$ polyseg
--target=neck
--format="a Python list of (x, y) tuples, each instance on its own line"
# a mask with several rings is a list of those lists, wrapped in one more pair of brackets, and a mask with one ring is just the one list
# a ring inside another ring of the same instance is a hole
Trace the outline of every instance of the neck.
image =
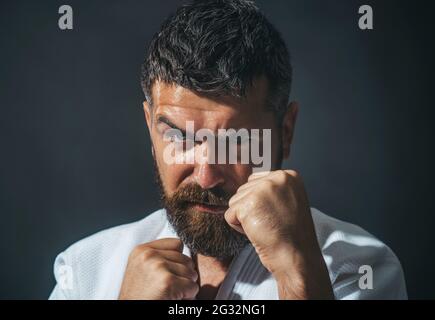
[(215, 258), (201, 255), (197, 253), (194, 258), (198, 273), (198, 282), (200, 289), (196, 297), (198, 299), (206, 299), (210, 300), (215, 298), (220, 286), (225, 278), (228, 272), (229, 266), (233, 258), (229, 258), (224, 260), (219, 260)]

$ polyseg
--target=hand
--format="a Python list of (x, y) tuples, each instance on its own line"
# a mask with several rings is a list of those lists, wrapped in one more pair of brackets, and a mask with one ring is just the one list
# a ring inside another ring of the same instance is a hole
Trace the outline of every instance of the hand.
[(301, 179), (295, 171), (289, 170), (278, 170), (276, 171), (255, 173), (250, 176), (247, 183), (241, 186), (229, 202), (229, 208), (225, 214), (225, 218), (231, 227), (247, 236), (256, 250), (261, 262), (273, 275), (277, 281), (281, 299), (309, 299), (333, 298), (332, 290), (327, 269), (318, 244), (307, 196)]
[(183, 245), (179, 239), (173, 238), (165, 238), (137, 246), (130, 254), (119, 296), (121, 300), (129, 299), (152, 300), (164, 299), (169, 300), (191, 299), (195, 297), (199, 289), (198, 284), (196, 283), (198, 276), (192, 259), (182, 253)]

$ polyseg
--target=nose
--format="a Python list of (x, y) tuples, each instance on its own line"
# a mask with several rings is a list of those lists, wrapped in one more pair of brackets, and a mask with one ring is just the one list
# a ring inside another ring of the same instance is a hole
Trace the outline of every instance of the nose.
[(219, 165), (213, 164), (206, 163), (202, 164), (196, 164), (193, 175), (196, 183), (204, 189), (210, 189), (214, 187), (224, 183), (224, 178), (219, 169)]

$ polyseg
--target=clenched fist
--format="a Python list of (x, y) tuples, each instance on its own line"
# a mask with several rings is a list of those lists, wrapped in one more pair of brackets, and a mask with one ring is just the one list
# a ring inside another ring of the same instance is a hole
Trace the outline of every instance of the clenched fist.
[(128, 299), (153, 300), (164, 299), (169, 300), (191, 299), (195, 297), (198, 292), (199, 288), (196, 282), (198, 277), (193, 260), (182, 253), (183, 245), (179, 239), (173, 238), (167, 238), (154, 241), (137, 246), (131, 253), (129, 258), (120, 292), (119, 299), (123, 300)]
[(294, 170), (279, 170), (252, 174), (246, 183), (239, 188), (236, 193), (229, 201), (229, 208), (225, 214), (225, 218), (231, 227), (247, 236), (256, 250), (261, 262), (274, 276), (278, 284), (280, 299), (313, 299), (334, 298), (327, 269), (317, 241), (314, 226), (306, 193), (301, 178)]

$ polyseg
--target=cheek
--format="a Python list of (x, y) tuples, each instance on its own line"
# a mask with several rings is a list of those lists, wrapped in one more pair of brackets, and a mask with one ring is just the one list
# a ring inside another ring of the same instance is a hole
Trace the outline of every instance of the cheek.
[(239, 165), (234, 165), (234, 180), (235, 189), (246, 183), (248, 179), (252, 172), (252, 167), (249, 165), (237, 164)]
[(160, 137), (156, 137), (153, 141), (154, 151), (154, 157), (157, 164), (159, 175), (164, 187), (165, 191), (169, 193), (172, 193), (177, 190), (178, 187), (185, 177), (189, 169), (187, 165), (177, 164), (167, 164), (163, 156), (165, 148), (169, 145), (169, 142), (165, 142)]
[(186, 166), (180, 165), (167, 165), (163, 164), (163, 166), (160, 170), (160, 176), (166, 191), (166, 192), (171, 193), (175, 192), (177, 190), (184, 179), (186, 175), (186, 172), (188, 172), (188, 168), (183, 168)]

